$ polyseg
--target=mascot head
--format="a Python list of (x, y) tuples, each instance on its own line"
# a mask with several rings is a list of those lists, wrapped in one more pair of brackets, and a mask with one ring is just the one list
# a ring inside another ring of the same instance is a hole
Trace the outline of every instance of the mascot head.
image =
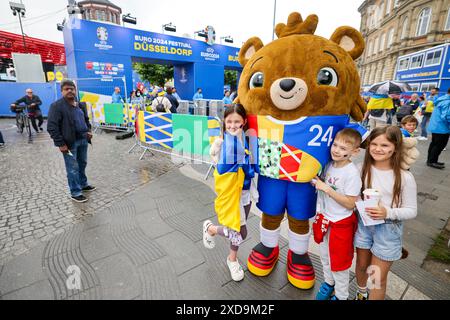
[(353, 28), (346, 26), (337, 28), (329, 40), (313, 34), (319, 21), (317, 15), (311, 15), (304, 21), (299, 13), (291, 13), (286, 24), (281, 23), (277, 25), (275, 30), (278, 38), (265, 46), (258, 37), (248, 39), (239, 51), (239, 62), (244, 68), (240, 79), (238, 91), (238, 102), (244, 105), (249, 114), (270, 115), (280, 120), (294, 120), (303, 116), (332, 115), (350, 114), (357, 121), (362, 120), (366, 106), (359, 94), (360, 90), (360, 80), (354, 60), (360, 56), (364, 49), (364, 41), (360, 33)]

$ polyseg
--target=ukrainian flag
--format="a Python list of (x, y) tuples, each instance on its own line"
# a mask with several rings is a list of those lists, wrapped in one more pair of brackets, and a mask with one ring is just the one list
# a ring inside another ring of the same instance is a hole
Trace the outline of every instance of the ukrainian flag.
[(241, 137), (241, 141), (239, 137), (225, 133), (223, 143), (221, 147), (220, 158), (218, 163), (214, 172), (215, 184), (215, 189), (217, 196), (215, 202), (215, 209), (220, 224), (239, 232), (240, 230), (240, 213), (241, 207), (240, 202), (245, 176), (244, 167), (249, 158), (246, 155), (246, 150), (243, 145), (242, 141), (245, 143), (245, 137), (243, 133)]
[(370, 99), (367, 105), (367, 109), (369, 110), (376, 109), (393, 109), (393, 100), (387, 95), (374, 94)]

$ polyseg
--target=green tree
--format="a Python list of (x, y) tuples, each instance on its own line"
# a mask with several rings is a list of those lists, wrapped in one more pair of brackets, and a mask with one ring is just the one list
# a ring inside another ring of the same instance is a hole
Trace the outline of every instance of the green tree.
[(133, 63), (133, 68), (140, 76), (143, 81), (147, 81), (154, 85), (158, 86), (163, 87), (165, 83), (169, 80), (173, 79), (173, 66), (155, 64), (139, 63)]
[(225, 85), (229, 85), (232, 88), (236, 88), (237, 84), (237, 71), (233, 70), (225, 70), (224, 75), (224, 83)]

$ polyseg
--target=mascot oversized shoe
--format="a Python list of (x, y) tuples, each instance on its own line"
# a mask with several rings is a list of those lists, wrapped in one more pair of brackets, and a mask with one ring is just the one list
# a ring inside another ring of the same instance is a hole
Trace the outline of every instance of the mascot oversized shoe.
[(253, 274), (259, 276), (266, 276), (270, 274), (278, 260), (279, 254), (279, 247), (271, 248), (264, 246), (261, 242), (253, 248), (251, 253), (248, 258), (248, 270)]
[(315, 282), (315, 275), (313, 267), (310, 259), (307, 253), (303, 255), (299, 255), (289, 250), (287, 260), (287, 274), (289, 282), (296, 287), (302, 289), (309, 289), (313, 287)]

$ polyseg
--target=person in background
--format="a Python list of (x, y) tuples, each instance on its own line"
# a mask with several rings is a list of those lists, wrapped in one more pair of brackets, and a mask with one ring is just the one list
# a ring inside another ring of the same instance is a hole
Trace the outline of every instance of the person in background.
[(179, 103), (177, 99), (173, 96), (172, 91), (173, 88), (169, 86), (167, 86), (166, 89), (166, 96), (169, 100), (171, 104), (170, 111), (172, 113), (177, 113), (177, 109), (179, 105)]
[(445, 164), (437, 161), (441, 153), (445, 148), (449, 140), (450, 134), (450, 88), (449, 88), (446, 95), (439, 98), (435, 100), (434, 107), (431, 117), (428, 129), (432, 134), (432, 140), (429, 146), (428, 152), (427, 163), (428, 166), (439, 169), (445, 169)]
[(151, 106), (151, 111), (156, 112), (172, 113), (171, 112), (172, 105), (170, 100), (166, 97), (166, 93), (162, 88), (158, 88), (157, 90), (156, 88), (156, 96), (153, 100)]
[(228, 90), (226, 90), (224, 96), (222, 100), (224, 104), (224, 107), (231, 107), (233, 105), (232, 101), (230, 97), (230, 91)]
[(414, 137), (414, 133), (418, 125), (418, 120), (412, 115), (408, 115), (404, 117), (403, 117), (401, 121), (401, 130), (403, 137)]
[(412, 94), (411, 99), (402, 104), (398, 110), (396, 114), (397, 119), (397, 123), (400, 127), (401, 126), (402, 120), (402, 118), (409, 115), (413, 115), (417, 108), (419, 107), (420, 103), (419, 98), (417, 93), (413, 93), (415, 94)]
[(193, 97), (193, 101), (201, 99), (203, 99), (202, 89), (200, 88), (198, 88), (196, 93), (195, 93)]
[(124, 103), (124, 100), (120, 94), (120, 89), (119, 87), (115, 87), (112, 96), (112, 103)]
[[(11, 105), (11, 109), (14, 112), (16, 106), (22, 103), (26, 104), (28, 107), (28, 114), (30, 118), (32, 126), (36, 132), (43, 131), (42, 125), (44, 121), (41, 110), (40, 111), (40, 106), (42, 102), (39, 96), (33, 94), (33, 90), (29, 87), (26, 91), (26, 95), (16, 101)], [(16, 113), (16, 120), (18, 116), (18, 113)], [(36, 119), (38, 120), (38, 124), (36, 124)]]
[(420, 137), (416, 138), (419, 140), (428, 140), (428, 135), (427, 128), (428, 124), (430, 121), (434, 106), (438, 97), (439, 88), (435, 88), (431, 89), (430, 95), (428, 96), (424, 93), (423, 92), (424, 102), (422, 109), (423, 113), (423, 116), (421, 124), (421, 133)]
[(181, 99), (177, 92), (177, 89), (174, 87), (172, 87), (172, 95), (178, 100), (176, 101), (180, 101)]
[(0, 130), (0, 148), (4, 147), (5, 143), (1, 132)]

